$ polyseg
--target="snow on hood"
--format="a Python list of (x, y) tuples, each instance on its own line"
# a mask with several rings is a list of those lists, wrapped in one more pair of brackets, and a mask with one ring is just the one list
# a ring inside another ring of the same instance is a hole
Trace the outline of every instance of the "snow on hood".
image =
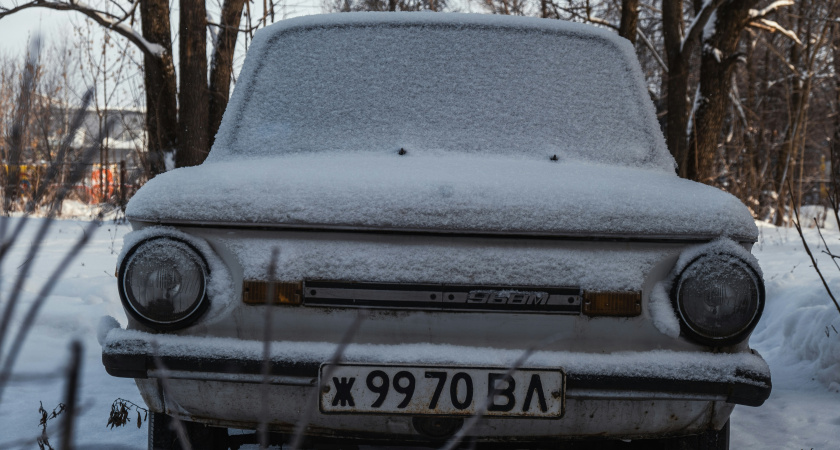
[(149, 181), (129, 202), (126, 212), (129, 219), (162, 223), (188, 221), (364, 228), (380, 228), (440, 231), (610, 236), (641, 235), (656, 237), (702, 237), (729, 236), (736, 240), (756, 240), (757, 229), (747, 208), (735, 197), (717, 189), (677, 177), (665, 171), (576, 162), (458, 155), (367, 154), (324, 154), (294, 155), (211, 163), (167, 172)]

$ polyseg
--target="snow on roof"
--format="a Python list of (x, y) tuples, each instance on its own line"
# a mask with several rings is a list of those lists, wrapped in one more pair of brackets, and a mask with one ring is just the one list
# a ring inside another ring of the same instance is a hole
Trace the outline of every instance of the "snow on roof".
[(403, 148), (413, 153), (451, 153), (524, 155), (545, 160), (555, 154), (562, 158), (673, 170), (675, 163), (665, 147), (632, 45), (614, 33), (586, 25), (546, 19), (469, 14), (407, 13), (350, 13), (302, 17), (283, 21), (258, 32), (246, 60), (208, 162), (287, 153), (393, 151)]
[(757, 230), (751, 215), (737, 198), (720, 190), (677, 177), (672, 172), (607, 165), (496, 156), (481, 158), (470, 155), (437, 156), (359, 153), (336, 154), (297, 154), (217, 163), (175, 170), (158, 176), (146, 184), (129, 202), (126, 213), (130, 219), (151, 221), (190, 220), (213, 222), (313, 225), (339, 227), (384, 228), (441, 231), (577, 234), (588, 236), (636, 235), (675, 237), (686, 236), (711, 238), (723, 235), (740, 241), (757, 239)]

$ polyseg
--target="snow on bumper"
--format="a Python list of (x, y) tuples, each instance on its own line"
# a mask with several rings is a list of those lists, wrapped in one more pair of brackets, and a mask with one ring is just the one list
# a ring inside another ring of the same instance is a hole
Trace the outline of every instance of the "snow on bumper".
[[(646, 351), (598, 354), (557, 351), (538, 351), (532, 354), (521, 367), (531, 369), (562, 368), (567, 374), (566, 397), (570, 399), (614, 400), (665, 399), (720, 401), (758, 407), (769, 397), (771, 386), (769, 367), (757, 353), (719, 354), (654, 350)], [(135, 378), (158, 378), (163, 375), (175, 379), (246, 383), (263, 382), (262, 369), (263, 342), (227, 338), (164, 336), (130, 330), (112, 329), (104, 340), (102, 357), (106, 370), (113, 376)], [(503, 367), (512, 365), (522, 354), (522, 350), (423, 344), (389, 345), (365, 344), (350, 344), (342, 356), (342, 362), (436, 366), (441, 365), (455, 365), (467, 367)], [(278, 385), (315, 386), (320, 365), (331, 360), (337, 347), (336, 343), (279, 341), (272, 343), (269, 384)]]

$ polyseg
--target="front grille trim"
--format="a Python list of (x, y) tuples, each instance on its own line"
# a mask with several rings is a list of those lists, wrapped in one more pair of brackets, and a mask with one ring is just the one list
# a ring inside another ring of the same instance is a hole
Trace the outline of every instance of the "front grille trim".
[(467, 312), (491, 312), (556, 314), (581, 315), (582, 295), (581, 287), (569, 286), (558, 287), (481, 285), (380, 283), (311, 280), (303, 282), (302, 298), (304, 307), (334, 307)]

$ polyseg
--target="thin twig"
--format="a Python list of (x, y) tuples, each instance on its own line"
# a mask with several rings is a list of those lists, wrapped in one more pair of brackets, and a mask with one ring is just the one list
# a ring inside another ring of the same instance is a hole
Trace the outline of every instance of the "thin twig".
[(279, 248), (273, 248), (272, 250), (268, 273), (269, 284), (266, 295), (266, 309), (264, 327), (262, 363), (261, 399), (260, 402), (260, 417), (257, 432), (259, 440), (260, 449), (268, 449), (268, 426), (269, 404), (268, 396), (269, 390), (269, 380), (271, 369), (271, 344), (273, 340), (273, 314), (275, 306), (276, 286), (274, 282), (279, 254)]
[(99, 226), (101, 216), (90, 223), (81, 237), (64, 257), (42, 287), (26, 314), (11, 345), (3, 362), (2, 371), (0, 371), (0, 401), (1, 403), (4, 390), (19, 353), (28, 334), (42, 306), (65, 271), (87, 243), (92, 235), (95, 228)]
[(17, 108), (9, 137), (9, 149), (6, 162), (9, 170), (5, 178), (3, 212), (8, 215), (12, 205), (13, 194), (19, 188), (20, 166), (20, 160), (23, 150), (23, 142), (31, 106), (30, 100), (35, 88), (38, 63), (40, 57), (41, 43), (40, 38), (37, 34), (31, 42), (24, 68), (24, 72), (17, 102)]
[[(110, 121), (106, 123), (96, 141), (86, 148), (81, 158), (72, 168), (66, 184), (59, 190), (50, 206), (47, 217), (39, 228), (15, 280), (11, 295), (0, 319), (0, 351), (2, 351), (6, 335), (20, 295), (23, 290), (23, 285), (28, 275), (34, 260), (57, 212), (70, 190), (69, 186), (74, 186), (85, 174), (88, 162), (93, 160), (94, 156), (98, 151), (102, 141), (109, 134), (114, 122)], [(24, 215), (20, 220), (12, 234), (0, 247), (0, 262), (6, 253), (16, 241), (29, 217)], [(0, 393), (2, 393), (2, 380), (0, 380)]]
[(816, 218), (814, 218), (815, 226), (820, 237), (826, 250), (822, 252), (824, 253), (831, 257), (831, 258), (838, 270), (840, 270), (840, 266), (837, 261), (836, 258), (840, 257), (840, 256), (832, 254), (828, 249), (828, 245), (823, 236)]
[[(12, 185), (17, 189), (20, 168), (19, 162), (23, 144), (22, 142), (28, 120), (30, 104), (30, 98), (34, 90), (35, 82), (35, 68), (40, 55), (41, 41), (37, 34), (30, 43), (30, 47), (25, 65), (20, 94), (17, 103), (17, 108), (8, 140), (9, 144), (8, 154), (6, 155), (8, 171), (4, 171), (3, 188), (3, 217), (0, 226), (0, 267), (1, 269), (7, 247), (5, 238), (7, 229), (7, 216), (11, 207)], [(0, 356), (2, 355), (4, 330), (12, 318), (6, 316), (14, 311), (7, 306), (0, 322)]]
[(649, 39), (641, 29), (637, 29), (637, 36), (642, 40), (643, 44), (647, 47), (654, 57), (657, 62), (664, 73), (668, 73), (668, 67), (661, 56), (656, 49)]
[[(6, 382), (12, 370), (18, 354), (28, 333), (34, 322), (41, 307), (59, 279), (72, 261), (87, 243), (94, 230), (101, 223), (102, 211), (97, 218), (89, 224), (82, 236), (61, 262), (44, 285), (27, 312), (15, 338), (6, 355), (0, 371), (0, 401), (4, 391)], [(70, 190), (66, 184), (61, 188), (51, 204), (47, 217), (43, 222), (36, 235), (36, 239), (30, 248), (25, 261), (18, 273), (16, 281), (0, 322), (0, 350), (2, 350), (4, 338), (17, 302), (23, 289), (23, 284), (28, 275), (35, 257), (52, 223), (58, 208)], [(86, 168), (86, 162), (91, 160), (101, 144), (103, 138), (109, 134), (114, 122), (109, 120), (105, 125), (96, 142), (86, 149), (80, 161), (76, 163), (71, 171), (67, 184), (71, 186), (78, 182), (84, 175)]]
[[(156, 340), (152, 340), (151, 345), (154, 359), (154, 363), (157, 370), (164, 398), (168, 397), (167, 392), (172, 392), (169, 384), (168, 369), (163, 362), (159, 353), (159, 346)], [(192, 450), (191, 445), (186, 428), (180, 419), (174, 416), (169, 416), (172, 421), (171, 423), (174, 430), (178, 436), (182, 450)]]
[[(478, 423), (484, 416), (495, 396), (501, 392), (502, 390), (493, 385), (493, 389), (485, 398), (481, 405), (464, 425), (455, 433), (440, 450), (454, 450), (466, 436)], [(547, 339), (543, 340), (527, 349), (517, 358), (504, 375), (503, 379), (510, 379), (515, 371), (521, 367), (533, 353), (563, 338), (564, 333), (559, 333)]]
[(828, 294), (840, 314), (840, 304), (834, 296), (823, 275), (805, 239), (799, 220), (799, 215), (794, 201), (789, 179), (788, 181), (788, 192), (792, 203), (792, 207), (794, 214), (794, 224), (801, 239), (814, 268), (819, 276)]
[[(42, 435), (39, 433), (37, 436), (29, 438), (21, 438), (11, 441), (0, 442), (0, 449), (4, 450), (17, 448), (31, 450), (33, 446), (37, 444)], [(77, 407), (75, 413), (80, 415), (90, 409), (92, 402), (88, 401)], [(54, 431), (60, 434), (63, 432), (64, 421), (60, 421), (52, 431)], [(118, 445), (114, 446), (109, 446), (105, 448), (116, 450), (129, 448), (136, 449), (136, 447), (122, 447)], [(87, 450), (93, 446), (87, 444), (83, 447)]]
[(306, 409), (296, 424), (291, 446), (291, 450), (299, 450), (303, 441), (305, 431), (308, 426), (315, 408), (318, 403), (318, 395), (327, 383), (335, 369), (335, 365), (340, 362), (347, 347), (352, 340), (367, 316), (367, 310), (360, 309), (356, 317), (346, 331), (339, 344), (334, 352), (330, 361), (321, 375), (320, 382), (310, 397)]
[(67, 133), (62, 141), (57, 154), (52, 164), (48, 167), (45, 178), (41, 183), (26, 208), (26, 214), (30, 214), (37, 205), (52, 181), (57, 177), (75, 138), (79, 129), (83, 125), (87, 109), (93, 97), (93, 89), (88, 89), (83, 96), (80, 108), (74, 115), (71, 121)]
[(68, 368), (64, 403), (66, 410), (63, 421), (64, 425), (61, 435), (61, 439), (60, 450), (72, 450), (73, 446), (73, 434), (78, 393), (80, 379), (81, 361), (83, 349), (80, 340), (74, 339), (71, 343), (71, 355), (70, 364)]
[[(840, 192), (838, 192), (838, 185), (840, 180), (832, 180), (833, 186), (831, 190), (828, 190), (827, 194), (829, 201), (832, 205), (832, 209), (836, 222), (835, 222), (840, 230), (840, 215), (838, 215), (838, 209), (840, 209), (840, 202), (837, 201), (840, 200)], [(837, 163), (840, 163), (840, 159), (838, 159)], [(834, 176), (832, 173), (832, 179)], [(832, 195), (832, 191), (834, 192)]]

